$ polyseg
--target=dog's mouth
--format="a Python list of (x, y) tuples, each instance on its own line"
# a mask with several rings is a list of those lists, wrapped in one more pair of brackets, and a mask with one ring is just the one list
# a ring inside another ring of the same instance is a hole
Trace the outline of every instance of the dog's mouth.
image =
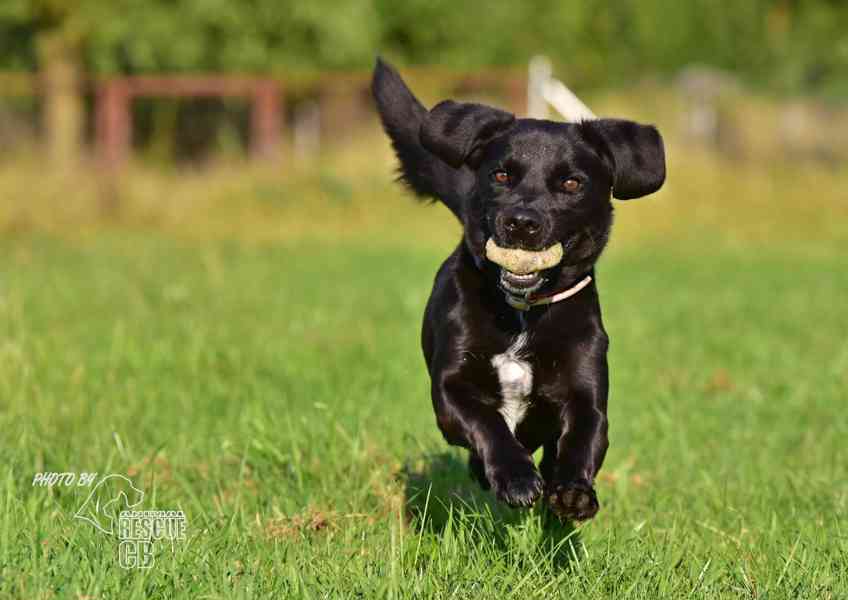
[(490, 238), (486, 245), (486, 255), (488, 259), (500, 267), (500, 276), (499, 285), (507, 293), (516, 296), (526, 297), (540, 289), (544, 284), (546, 280), (544, 272), (557, 266), (563, 258), (563, 245), (558, 242), (542, 250), (532, 251), (498, 246), (494, 239)]
[(501, 267), (499, 285), (505, 291), (511, 294), (525, 296), (534, 292), (541, 288), (544, 284), (546, 280), (540, 271), (527, 274), (516, 274)]

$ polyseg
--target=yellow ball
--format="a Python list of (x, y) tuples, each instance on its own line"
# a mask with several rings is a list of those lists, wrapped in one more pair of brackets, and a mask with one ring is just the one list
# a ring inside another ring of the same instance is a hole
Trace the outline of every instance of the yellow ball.
[(486, 244), (486, 255), (489, 260), (509, 271), (519, 275), (524, 275), (550, 268), (558, 264), (562, 260), (564, 252), (560, 242), (540, 251), (530, 251), (519, 249), (502, 248), (498, 246), (491, 237)]

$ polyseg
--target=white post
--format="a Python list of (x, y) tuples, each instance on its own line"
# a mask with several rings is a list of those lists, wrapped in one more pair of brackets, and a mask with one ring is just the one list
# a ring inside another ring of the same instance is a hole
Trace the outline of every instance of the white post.
[(537, 56), (530, 60), (528, 78), (528, 116), (532, 118), (543, 119), (549, 118), (548, 105), (552, 106), (568, 121), (574, 122), (597, 119), (596, 115), (572, 92), (560, 81), (552, 77), (552, 67), (550, 62), (545, 56)]
[(528, 76), (527, 103), (527, 117), (537, 119), (548, 119), (549, 115), (548, 104), (544, 97), (544, 90), (546, 83), (552, 76), (552, 67), (550, 62), (545, 56), (534, 56), (529, 63)]
[(302, 103), (295, 108), (293, 119), (293, 153), (296, 160), (303, 161), (313, 157), (320, 151), (321, 118), (321, 110), (319, 101), (308, 100)]

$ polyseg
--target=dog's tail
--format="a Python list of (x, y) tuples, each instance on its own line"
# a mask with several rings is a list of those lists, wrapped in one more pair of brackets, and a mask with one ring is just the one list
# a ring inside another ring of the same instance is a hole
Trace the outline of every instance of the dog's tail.
[(419, 135), (422, 124), (428, 116), (428, 111), (414, 96), (395, 69), (378, 57), (372, 80), (372, 90), (383, 127), (390, 139), (400, 163), (400, 178), (419, 198), (439, 199), (462, 221), (462, 189), (467, 186), (470, 173), (463, 167), (455, 169), (435, 156), (422, 145)]

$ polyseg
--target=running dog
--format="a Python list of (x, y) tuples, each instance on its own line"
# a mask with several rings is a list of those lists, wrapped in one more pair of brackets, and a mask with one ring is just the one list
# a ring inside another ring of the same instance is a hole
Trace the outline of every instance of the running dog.
[[(371, 84), (380, 118), (400, 162), (400, 179), (419, 197), (440, 200), (464, 225), (463, 239), (438, 270), (424, 316), (422, 342), (437, 423), (448, 443), (468, 448), (470, 474), (501, 500), (515, 507), (529, 507), (543, 495), (559, 518), (581, 520), (592, 518), (600, 508), (593, 484), (607, 451), (608, 337), (603, 327), (594, 267), (608, 240), (613, 217), (612, 197), (622, 200), (638, 198), (658, 191), (665, 179), (664, 145), (656, 128), (626, 120), (602, 119), (572, 123), (520, 118), (490, 106), (444, 100), (428, 110), (417, 100), (394, 69), (378, 59)], [(531, 454), (541, 446), (545, 450), (537, 470)]]

